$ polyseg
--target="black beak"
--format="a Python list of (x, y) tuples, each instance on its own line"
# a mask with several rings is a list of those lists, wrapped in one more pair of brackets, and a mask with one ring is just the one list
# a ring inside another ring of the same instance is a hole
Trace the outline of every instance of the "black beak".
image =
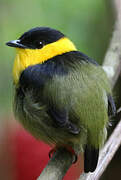
[(12, 40), (14, 41), (10, 41), (6, 43), (7, 46), (19, 48), (25, 48), (23, 49), (27, 48), (25, 45), (21, 44), (20, 40)]

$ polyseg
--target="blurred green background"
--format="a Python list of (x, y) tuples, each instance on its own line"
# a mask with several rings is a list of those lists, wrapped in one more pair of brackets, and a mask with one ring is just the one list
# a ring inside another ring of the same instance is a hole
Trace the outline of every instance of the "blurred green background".
[[(114, 25), (114, 15), (113, 8), (110, 0), (74, 0), (76, 1), (70, 0), (36, 0), (22, 0), (18, 1), (14, 0), (0, 0), (0, 117), (9, 116), (12, 112), (12, 67), (15, 54), (15, 49), (5, 46), (6, 42), (17, 38), (24, 32), (28, 30), (33, 27), (42, 26), (48, 26), (57, 29), (61, 31), (71, 39), (76, 45), (78, 49), (96, 60), (101, 64), (103, 60), (106, 51), (111, 37)], [(103, 179), (108, 179), (104, 177)]]
[(2, 115), (11, 112), (12, 87), (12, 67), (15, 53), (15, 49), (5, 46), (5, 43), (10, 40), (13, 40), (17, 38), (24, 32), (28, 30), (33, 27), (42, 26), (47, 26), (55, 28), (61, 31), (73, 40), (79, 50), (83, 52), (92, 57), (101, 63), (103, 59), (108, 43), (110, 36), (111, 36), (113, 19), (111, 15), (111, 8), (109, 8), (108, 0), (105, 4), (105, 0), (98, 0), (100, 1), (92, 0), (78, 0), (74, 1), (56, 0), (57, 1), (51, 0), (23, 0), (19, 1), (13, 0), (0, 0), (0, 61), (0, 112)]

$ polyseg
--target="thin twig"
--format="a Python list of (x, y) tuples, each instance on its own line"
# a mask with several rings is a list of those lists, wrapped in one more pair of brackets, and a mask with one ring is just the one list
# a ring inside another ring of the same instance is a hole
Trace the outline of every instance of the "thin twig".
[[(107, 74), (109, 78), (112, 85), (113, 86), (115, 84), (120, 72), (121, 68), (121, 0), (114, 0), (115, 7), (117, 15), (117, 18), (113, 35), (109, 48), (104, 59), (103, 67)], [(94, 173), (86, 174), (83, 173), (80, 178), (80, 180), (98, 180), (99, 178), (102, 174), (111, 160), (121, 143), (121, 139), (120, 135), (121, 129), (121, 121), (115, 129), (111, 136), (102, 150), (100, 154), (99, 161), (96, 171)], [(64, 149), (62, 154), (62, 149), (58, 149), (58, 151), (57, 151), (49, 162), (47, 166), (43, 171), (40, 176), (37, 180), (61, 180), (71, 165), (72, 163), (72, 158), (70, 154), (65, 150)]]

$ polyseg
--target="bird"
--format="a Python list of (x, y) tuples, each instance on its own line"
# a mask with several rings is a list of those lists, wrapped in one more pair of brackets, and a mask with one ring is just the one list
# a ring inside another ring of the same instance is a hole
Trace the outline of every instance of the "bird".
[(25, 129), (29, 131), (34, 137), (41, 140), (50, 145), (54, 145), (56, 148), (65, 147), (72, 149), (77, 157), (81, 151), (84, 155), (84, 173), (94, 172), (97, 166), (99, 154), (99, 151), (104, 144), (107, 136), (107, 129), (109, 125), (110, 115), (114, 116), (116, 113), (116, 108), (109, 80), (102, 67), (94, 60), (78, 50), (74, 44), (69, 38), (59, 31), (55, 29), (47, 27), (35, 27), (25, 32), (16, 40), (10, 41), (5, 44), (16, 49), (16, 55), (13, 66), (13, 75), (14, 97), (13, 108), (15, 116), (23, 125)]

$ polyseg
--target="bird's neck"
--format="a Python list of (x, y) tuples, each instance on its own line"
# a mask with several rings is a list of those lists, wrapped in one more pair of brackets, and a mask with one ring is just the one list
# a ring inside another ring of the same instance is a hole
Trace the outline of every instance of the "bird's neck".
[(43, 63), (48, 60), (56, 56), (66, 53), (66, 52), (75, 51), (76, 49), (75, 45), (67, 38), (65, 37), (57, 41), (46, 45), (41, 49), (26, 49), (16, 48), (17, 50), (16, 58), (15, 59), (13, 69), (13, 75), (14, 83), (16, 84), (18, 83), (21, 72), (27, 68), (29, 66), (30, 66)]

